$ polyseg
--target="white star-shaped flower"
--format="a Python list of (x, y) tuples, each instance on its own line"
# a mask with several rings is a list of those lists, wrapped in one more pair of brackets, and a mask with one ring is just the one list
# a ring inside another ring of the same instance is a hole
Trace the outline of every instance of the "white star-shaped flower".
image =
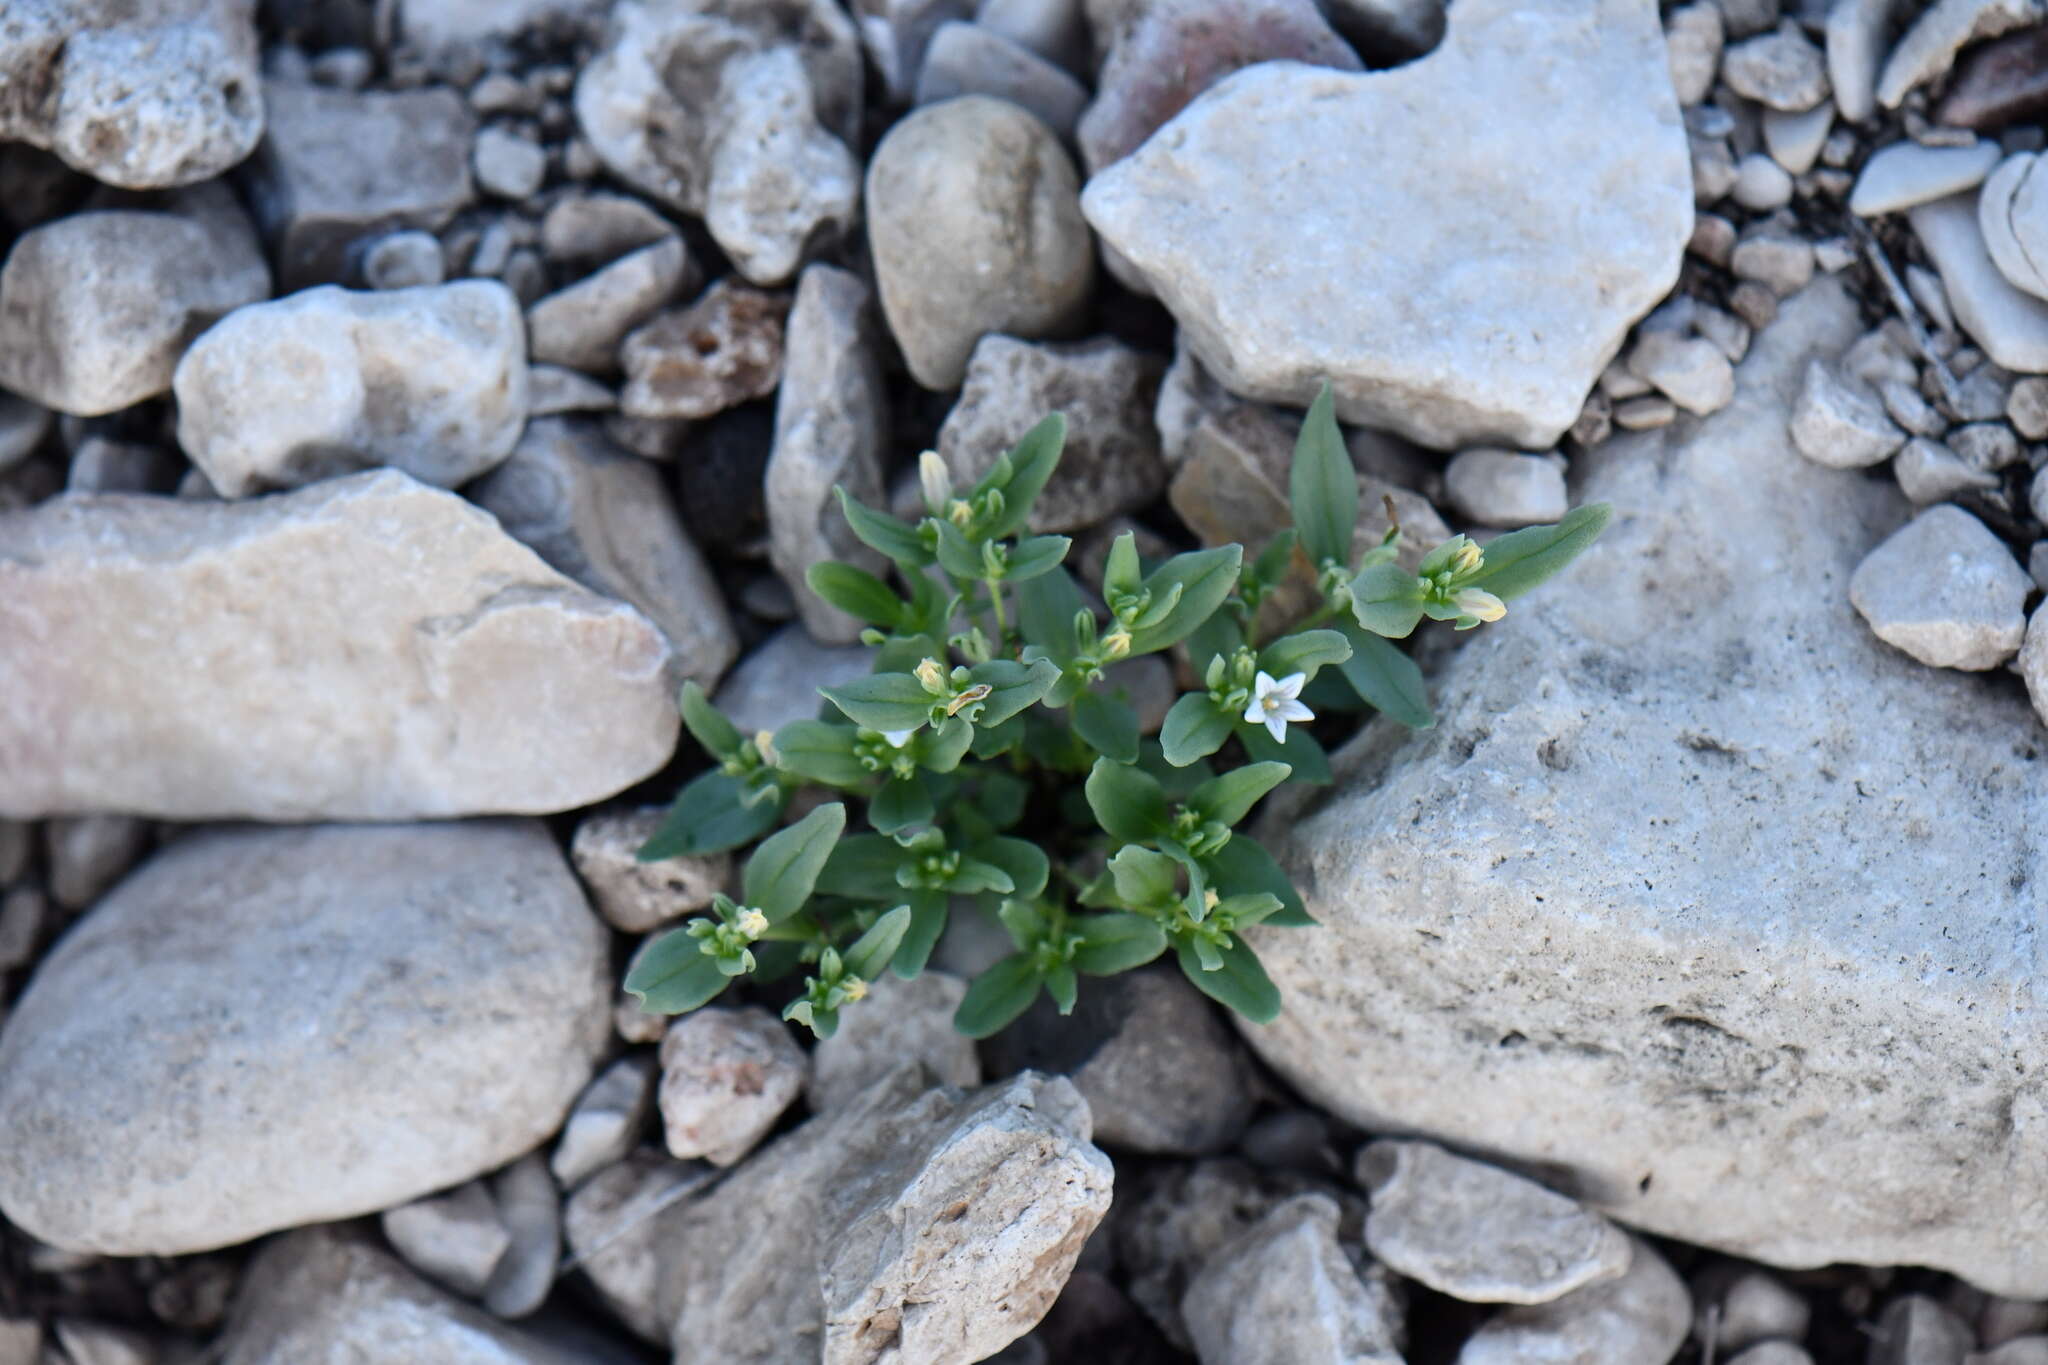
[(1247, 722), (1264, 725), (1276, 743), (1285, 743), (1288, 722), (1306, 722), (1314, 719), (1313, 712), (1297, 698), (1307, 679), (1305, 673), (1297, 672), (1277, 681), (1262, 669), (1256, 676), (1253, 696), (1244, 717)]

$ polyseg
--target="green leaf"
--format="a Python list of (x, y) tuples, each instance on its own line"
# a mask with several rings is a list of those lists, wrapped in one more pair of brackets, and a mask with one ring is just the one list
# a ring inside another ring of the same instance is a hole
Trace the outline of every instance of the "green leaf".
[(1258, 656), (1259, 667), (1277, 679), (1299, 672), (1312, 679), (1323, 666), (1341, 663), (1351, 655), (1352, 648), (1345, 636), (1335, 629), (1316, 629), (1285, 636), (1271, 643)]
[(1244, 570), (1244, 578), (1266, 587), (1276, 585), (1287, 575), (1292, 563), (1293, 553), (1299, 534), (1291, 528), (1282, 531), (1271, 537), (1254, 562)]
[(744, 738), (734, 725), (712, 703), (700, 685), (695, 680), (684, 683), (679, 698), (679, 709), (684, 723), (692, 735), (707, 752), (721, 760), (731, 759), (739, 753)]
[(945, 891), (921, 889), (908, 893), (910, 921), (902, 941), (894, 956), (892, 970), (901, 979), (914, 979), (922, 972), (936, 943), (943, 932), (949, 917), (950, 899)]
[(1308, 913), (1298, 892), (1272, 855), (1250, 835), (1240, 832), (1218, 851), (1203, 861), (1212, 887), (1225, 897), (1265, 892), (1280, 898), (1283, 908), (1268, 919), (1270, 923), (1290, 927), (1308, 927), (1317, 923)]
[(638, 956), (624, 983), (624, 990), (638, 998), (648, 1013), (679, 1014), (698, 1008), (720, 994), (734, 979), (724, 974), (714, 956), (702, 952), (703, 941), (678, 928), (652, 941)]
[(908, 904), (898, 906), (883, 915), (842, 954), (842, 963), (845, 970), (867, 981), (878, 979), (895, 956), (912, 922), (912, 910)]
[(1357, 478), (1335, 418), (1332, 390), (1326, 381), (1308, 410), (1295, 449), (1290, 476), (1290, 499), (1294, 524), (1304, 551), (1316, 569), (1330, 561), (1347, 567), (1351, 562), (1352, 538), (1358, 518)]
[(994, 862), (971, 856), (962, 855), (957, 869), (946, 883), (946, 889), (953, 893), (963, 895), (988, 891), (1008, 896), (1015, 891), (1015, 882), (1006, 869)]
[(969, 748), (975, 736), (974, 726), (960, 716), (948, 717), (936, 730), (921, 731), (910, 741), (921, 767), (939, 774), (954, 772)]
[(1042, 576), (1061, 565), (1072, 544), (1070, 537), (1055, 535), (1032, 537), (1019, 543), (1010, 555), (1005, 577), (1007, 582), (1020, 583)]
[(1059, 678), (1061, 669), (1049, 660), (1040, 660), (1027, 665), (1016, 661), (999, 659), (978, 664), (969, 670), (973, 683), (988, 685), (991, 689), (975, 722), (979, 726), (998, 726), (1042, 698)]
[(1339, 665), (1340, 671), (1357, 695), (1389, 718), (1412, 729), (1430, 729), (1435, 723), (1421, 669), (1408, 654), (1378, 635), (1347, 622), (1340, 627), (1353, 647), (1353, 654)]
[(1288, 764), (1276, 762), (1257, 762), (1214, 777), (1195, 789), (1185, 804), (1208, 819), (1232, 828), (1243, 820), (1257, 801), (1289, 777), (1291, 770)]
[(958, 579), (970, 581), (979, 580), (984, 576), (985, 566), (979, 544), (969, 541), (960, 528), (948, 521), (934, 521), (938, 529), (937, 559), (940, 566), (949, 574)]
[(1036, 997), (1044, 980), (1030, 954), (1018, 953), (1000, 960), (975, 979), (970, 985), (953, 1019), (959, 1032), (972, 1039), (985, 1038), (999, 1031), (1024, 1013)]
[(813, 720), (798, 720), (787, 723), (775, 733), (773, 741), (777, 766), (783, 770), (827, 785), (849, 787), (861, 785), (873, 776), (855, 756), (855, 728)]
[(934, 805), (921, 780), (894, 778), (886, 782), (870, 803), (868, 811), (869, 822), (887, 836), (910, 828), (930, 824), (935, 816)]
[(1169, 815), (1163, 790), (1157, 780), (1135, 766), (1127, 766), (1106, 757), (1096, 760), (1085, 785), (1086, 797), (1100, 827), (1120, 843), (1137, 844), (1162, 836), (1169, 829)]
[(1155, 905), (1175, 899), (1178, 870), (1177, 862), (1166, 854), (1132, 844), (1127, 845), (1109, 860), (1109, 869), (1119, 897), (1127, 906), (1138, 907)]
[(1103, 578), (1103, 591), (1105, 596), (1112, 594), (1134, 594), (1142, 585), (1141, 565), (1135, 544), (1135, 532), (1125, 531), (1115, 538), (1106, 557)]
[(1292, 780), (1318, 785), (1331, 782), (1332, 774), (1325, 751), (1310, 733), (1300, 725), (1288, 725), (1285, 742), (1275, 742), (1265, 727), (1246, 725), (1240, 733), (1248, 753), (1254, 760), (1280, 762), (1290, 766)]
[(1028, 899), (1042, 893), (1049, 878), (1049, 861), (1047, 855), (1034, 843), (1010, 837), (997, 837), (977, 845), (969, 851), (973, 857), (1002, 869), (1012, 882), (1012, 889), (1004, 894)]
[(1047, 914), (1035, 900), (1007, 899), (998, 907), (997, 916), (1018, 951), (1031, 951), (1046, 937), (1050, 926)]
[(1229, 659), (1244, 642), (1242, 632), (1229, 612), (1218, 612), (1187, 638), (1186, 649), (1195, 677), (1203, 677), (1212, 659), (1221, 656)]
[(1019, 628), (1027, 642), (1041, 649), (1056, 662), (1071, 660), (1079, 653), (1079, 645), (1074, 626), (1076, 613), (1087, 610), (1086, 604), (1070, 573), (1063, 567), (1020, 584), (1016, 592)]
[(1559, 523), (1530, 527), (1505, 533), (1484, 546), (1484, 559), (1480, 572), (1463, 586), (1483, 588), (1505, 601), (1523, 595), (1564, 568), (1602, 533), (1612, 517), (1612, 505), (1597, 502), (1571, 510)]
[(699, 775), (681, 790), (660, 826), (636, 854), (638, 861), (653, 862), (680, 856), (715, 853), (744, 845), (775, 826), (780, 816), (785, 797), (778, 785), (767, 796), (748, 804), (748, 790), (741, 781), (715, 769)]
[(902, 624), (904, 604), (880, 579), (856, 567), (835, 561), (819, 561), (806, 570), (806, 581), (812, 592), (829, 604), (863, 621), (891, 631)]
[(1076, 970), (1091, 975), (1111, 975), (1136, 968), (1157, 958), (1167, 947), (1166, 937), (1157, 923), (1143, 916), (1125, 913), (1106, 913), (1081, 917), (1071, 922), (1080, 940), (1071, 961)]
[(1371, 564), (1352, 580), (1353, 611), (1360, 625), (1376, 634), (1389, 638), (1403, 638), (1412, 632), (1423, 613), (1424, 590), (1416, 576), (1393, 563)]
[(1216, 751), (1231, 735), (1239, 718), (1221, 710), (1206, 693), (1199, 692), (1183, 695), (1168, 712), (1161, 733), (1161, 745), (1166, 762), (1176, 767), (1183, 767)]
[(912, 861), (913, 855), (889, 837), (879, 834), (861, 834), (843, 837), (833, 849), (819, 877), (816, 889), (825, 893), (859, 899), (883, 899), (900, 897), (902, 889), (897, 877), (898, 869)]
[(1137, 714), (1128, 704), (1093, 691), (1084, 691), (1076, 696), (1072, 708), (1072, 721), (1074, 728), (1086, 742), (1100, 753), (1120, 763), (1135, 763), (1139, 755), (1140, 738)]
[(844, 828), (847, 813), (843, 804), (835, 802), (820, 806), (802, 820), (764, 840), (747, 863), (743, 876), (743, 904), (761, 910), (773, 924), (798, 912), (810, 895)]
[(1221, 950), (1221, 966), (1215, 971), (1204, 970), (1194, 947), (1185, 940), (1175, 942), (1177, 955), (1184, 974), (1200, 991), (1256, 1023), (1268, 1023), (1278, 1016), (1281, 1006), (1280, 994), (1250, 946), (1238, 938), (1226, 949)]
[(933, 554), (927, 549), (915, 528), (893, 517), (866, 507), (847, 493), (843, 486), (834, 486), (842, 512), (855, 536), (866, 545), (908, 569), (920, 568), (933, 562)]
[(936, 698), (911, 674), (904, 671), (875, 674), (833, 687), (820, 688), (821, 693), (856, 724), (880, 731), (914, 730), (926, 724)]
[(995, 470), (977, 485), (975, 492), (979, 494), (991, 487), (1000, 487), (1004, 497), (1004, 515), (986, 531), (989, 539), (1005, 539), (1013, 536), (1025, 528), (1034, 503), (1058, 465), (1066, 435), (1066, 418), (1056, 413), (1041, 420), (1007, 454), (1009, 476), (997, 482)]
[(1069, 966), (1062, 964), (1046, 972), (1044, 978), (1045, 988), (1055, 1003), (1060, 1015), (1069, 1015), (1076, 1004), (1078, 983), (1074, 970)]
[(1159, 623), (1132, 632), (1131, 656), (1136, 656), (1166, 648), (1184, 638), (1208, 620), (1236, 586), (1242, 562), (1243, 546), (1233, 545), (1176, 555), (1147, 577), (1143, 584), (1157, 602), (1178, 585), (1182, 593), (1171, 611)]
[(1023, 718), (1019, 716), (993, 727), (984, 725), (974, 727), (969, 751), (977, 758), (989, 760), (1004, 753), (1025, 739), (1026, 728)]

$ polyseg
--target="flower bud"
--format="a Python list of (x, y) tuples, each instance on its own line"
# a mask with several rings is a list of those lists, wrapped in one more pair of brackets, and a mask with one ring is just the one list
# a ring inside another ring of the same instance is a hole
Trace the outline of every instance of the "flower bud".
[(953, 497), (949, 473), (944, 460), (936, 451), (927, 450), (919, 457), (919, 476), (922, 494), (927, 507), (932, 514), (938, 515), (945, 513)]
[(914, 674), (926, 691), (935, 695), (946, 695), (950, 690), (943, 667), (938, 660), (927, 657), (916, 666)]
[(756, 908), (748, 907), (737, 917), (734, 927), (750, 941), (757, 939), (767, 932), (770, 926), (769, 920), (763, 912)]
[(1505, 615), (1507, 609), (1505, 603), (1492, 593), (1476, 588), (1468, 588), (1459, 591), (1452, 597), (1452, 604), (1460, 611), (1483, 622), (1497, 621)]

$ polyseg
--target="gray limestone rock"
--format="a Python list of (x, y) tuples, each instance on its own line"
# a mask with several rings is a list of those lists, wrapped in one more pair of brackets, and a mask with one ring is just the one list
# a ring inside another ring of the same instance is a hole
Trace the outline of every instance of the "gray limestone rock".
[(591, 1175), (629, 1157), (636, 1148), (654, 1105), (657, 1070), (656, 1058), (644, 1052), (635, 1052), (612, 1063), (588, 1086), (572, 1108), (550, 1160), (550, 1169), (564, 1190), (571, 1190)]
[(474, 198), (468, 162), (476, 121), (459, 95), (444, 88), (389, 92), (354, 92), (273, 80), (264, 83), (269, 128), (248, 175), (256, 217), (275, 251), (280, 287), (287, 291), (345, 279), (357, 243), (403, 227), (437, 231)]
[[(1238, 72), (1203, 95), (1134, 153), (1090, 180), (1082, 205), (1090, 222), (1177, 317), (1196, 356), (1235, 394), (1305, 406), (1327, 376), (1342, 419), (1390, 429), (1439, 449), (1486, 442), (1547, 449), (1578, 419), (1586, 394), (1636, 319), (1669, 291), (1692, 228), (1692, 181), (1661, 30), (1646, 0), (1595, 0), (1539, 15), (1506, 0), (1459, 0), (1443, 44), (1426, 57), (1392, 71), (1357, 74), (1276, 61)], [(1484, 92), (1486, 138), (1471, 137), (1473, 92)]]
[(124, 189), (166, 188), (212, 179), (247, 157), (264, 131), (266, 105), (258, 84), (254, 0), (9, 0), (0, 43), (0, 139), (24, 141), (54, 153), (72, 168)]
[(1029, 529), (1037, 532), (1078, 531), (1113, 515), (1136, 510), (1154, 502), (1168, 480), (1153, 416), (1163, 363), (1109, 338), (1070, 344), (1035, 344), (992, 333), (974, 346), (960, 396), (940, 429), (937, 445), (957, 487), (970, 486), (1049, 412), (1062, 412), (1067, 420), (1066, 441), (1059, 464), (1034, 506)]
[(1550, 1365), (1662, 1365), (1674, 1357), (1687, 1338), (1692, 1306), (1686, 1287), (1661, 1256), (1640, 1240), (1631, 1239), (1632, 1253), (1627, 1274), (1582, 1289), (1543, 1305), (1510, 1308), (1485, 1324), (1463, 1345), (1457, 1365), (1525, 1365), (1538, 1360)]
[(1722, 53), (1720, 76), (1736, 93), (1772, 109), (1793, 112), (1808, 110), (1823, 101), (1829, 94), (1828, 76), (1822, 51), (1807, 38), (1796, 23), (1788, 21), (1773, 32), (1733, 44)]
[(1187, 1288), (1181, 1310), (1203, 1365), (1401, 1365), (1402, 1308), (1383, 1279), (1366, 1277), (1337, 1239), (1341, 1209), (1328, 1196), (1309, 1193), (1279, 1204), (1243, 1234), (1217, 1251)]
[(531, 422), (511, 456), (471, 489), (471, 498), (554, 568), (599, 593), (633, 604), (662, 630), (673, 650), (673, 667), (682, 676), (713, 688), (737, 655), (738, 642), (725, 602), (705, 559), (685, 529), (657, 466), (613, 446), (594, 423), (573, 418), (543, 418)]
[(627, 334), (693, 285), (697, 272), (680, 237), (672, 235), (621, 256), (585, 278), (535, 302), (525, 313), (532, 360), (600, 375), (616, 372), (620, 344)]
[[(590, 1075), (604, 1038), (608, 995), (606, 938), (546, 830), (535, 821), (236, 829), (186, 835), (130, 877), (44, 959), (0, 1036), (0, 1206), (14, 1224), (56, 1247), (118, 1255), (177, 1254), (238, 1244), (268, 1231), (373, 1212), (470, 1178), (532, 1148), (554, 1131)], [(125, 1134), (118, 1147), (93, 1139), (110, 1130)]]
[(1481, 525), (1509, 528), (1555, 522), (1569, 510), (1564, 472), (1559, 461), (1535, 455), (1482, 448), (1463, 451), (1451, 459), (1444, 470), (1444, 487), (1449, 506)]
[(2026, 751), (2035, 725), (2020, 700), (1969, 677), (1923, 668), (1875, 639), (1847, 601), (1849, 576), (1909, 510), (1891, 485), (1795, 459), (1783, 433), (1808, 360), (1838, 354), (1858, 333), (1856, 310), (1840, 285), (1824, 280), (1787, 305), (1742, 366), (1735, 403), (1699, 424), (1613, 441), (1579, 456), (1580, 496), (1625, 510), (1569, 573), (1477, 633), (1435, 681), (1438, 728), (1412, 736), (1372, 732), (1343, 762), (1349, 776), (1319, 810), (1274, 832), (1322, 930), (1252, 935), (1287, 1003), (1280, 1019), (1246, 1035), (1303, 1094), (1366, 1129), (1423, 1134), (1544, 1170), (1560, 1189), (1633, 1226), (1778, 1265), (1911, 1264), (1945, 1267), (1996, 1293), (2047, 1294), (2048, 1107), (2027, 1078), (2048, 1061), (2048, 1032), (2008, 1004), (2041, 986), (2032, 948), (2039, 856), (2020, 832), (2048, 820)]
[(1876, 396), (1837, 374), (1826, 362), (1817, 358), (1807, 361), (1803, 381), (1788, 424), (1788, 431), (1796, 450), (1814, 463), (1837, 469), (1865, 467), (1886, 460), (1906, 442), (1907, 436), (1891, 419)]
[(825, 702), (818, 690), (864, 676), (873, 671), (872, 651), (863, 646), (826, 646), (812, 639), (799, 623), (778, 630), (743, 659), (714, 694), (714, 703), (746, 735), (776, 730), (791, 720), (817, 717)]
[(352, 291), (330, 285), (238, 309), (201, 336), (178, 363), (172, 385), (179, 405), (178, 444), (223, 497), (237, 498), (379, 466), (394, 466), (427, 483), (453, 488), (487, 471), (510, 454), (528, 418), (525, 334), (517, 299), (495, 281), (466, 280), (406, 290)]
[(479, 1178), (442, 1193), (385, 1210), (378, 1221), (386, 1238), (402, 1258), (418, 1273), (468, 1298), (479, 1298), (513, 1239), (485, 1182)]
[(2019, 649), (2026, 631), (2025, 601), (2035, 590), (2031, 579), (2003, 543), (1971, 513), (1947, 504), (1928, 508), (1869, 553), (1850, 579), (1850, 600), (1880, 639), (1930, 666), (1979, 671), (2003, 664)]
[(871, 984), (870, 1002), (842, 1014), (837, 1032), (813, 1046), (804, 1095), (812, 1111), (823, 1114), (846, 1106), (907, 1062), (920, 1062), (940, 1083), (970, 1089), (982, 1083), (982, 1066), (975, 1044), (956, 1029), (952, 1021), (968, 985), (961, 977), (931, 968), (907, 983), (889, 975)]
[(678, 1158), (704, 1158), (716, 1166), (730, 1167), (746, 1156), (801, 1093), (808, 1061), (783, 1022), (764, 1009), (710, 1006), (676, 1018), (662, 1038), (660, 1053), (662, 1073), (658, 1099), (668, 1151)]
[(832, 559), (883, 576), (888, 568), (883, 558), (852, 535), (833, 489), (840, 487), (866, 506), (879, 507), (884, 501), (883, 468), (888, 445), (890, 409), (883, 378), (880, 326), (868, 287), (852, 272), (816, 264), (803, 271), (786, 324), (781, 381), (776, 398), (774, 438), (764, 482), (771, 562), (788, 587), (811, 637), (828, 644), (851, 645), (865, 624), (819, 598), (806, 584), (805, 576), (812, 565)]
[(2048, 302), (2016, 288), (1998, 268), (1988, 248), (1973, 194), (1967, 193), (1915, 206), (1908, 212), (1911, 226), (1939, 273), (1959, 325), (1994, 361), (2008, 370), (2023, 373), (2048, 373)]
[(976, 24), (953, 22), (942, 25), (932, 39), (916, 88), (916, 104), (924, 105), (967, 94), (982, 94), (1011, 101), (1035, 115), (1063, 139), (1071, 140), (1078, 120), (1089, 99), (1087, 88), (1067, 71), (1028, 48)]
[(1456, 1155), (1423, 1141), (1381, 1139), (1362, 1149), (1356, 1162), (1360, 1183), (1371, 1191), (1371, 1208), (1365, 1224), (1365, 1245), (1385, 1265), (1438, 1291), (1468, 1302), (1545, 1304), (1586, 1286), (1623, 1275), (1630, 1264), (1629, 1238), (1603, 1217), (1522, 1176)]
[(430, 1360), (448, 1365), (576, 1365), (590, 1357), (556, 1347), (430, 1287), (359, 1234), (341, 1228), (305, 1228), (267, 1244), (248, 1267), (231, 1320), (218, 1345), (222, 1365), (275, 1365), (279, 1362), (361, 1360)]
[(323, 482), (291, 494), (230, 504), (132, 495), (67, 495), (26, 511), (0, 513), (0, 638), (33, 643), (0, 652), (0, 815), (16, 817), (121, 810), (173, 819), (392, 819), (573, 809), (611, 796), (666, 763), (677, 736), (668, 642), (643, 615), (563, 578), (471, 504), (391, 470)]
[(1062, 334), (1079, 323), (1093, 284), (1094, 243), (1079, 207), (1079, 182), (1071, 160), (1045, 124), (1016, 105), (984, 95), (970, 95), (919, 108), (889, 129), (868, 165), (865, 203), (879, 295), (885, 317), (915, 381), (932, 390), (958, 388), (977, 342), (992, 331), (1029, 339)]
[(269, 297), (271, 279), (259, 245), (231, 196), (218, 186), (183, 193), (168, 211), (112, 209), (69, 215), (21, 235), (0, 267), (0, 383), (39, 405), (79, 416), (96, 416), (125, 408), (169, 391), (177, 361), (189, 343), (225, 313)]
[(571, 841), (571, 858), (600, 915), (622, 932), (643, 934), (710, 905), (712, 896), (724, 889), (731, 875), (731, 857), (727, 854), (670, 857), (657, 862), (641, 862), (636, 855), (666, 818), (666, 807), (653, 806), (604, 812), (589, 816), (579, 824)]
[(1887, 109), (1898, 108), (1912, 89), (1939, 79), (1948, 72), (1958, 52), (1966, 45), (2041, 21), (2044, 12), (2040, 0), (1938, 0), (1925, 8), (1893, 48), (1876, 85), (1876, 100)]

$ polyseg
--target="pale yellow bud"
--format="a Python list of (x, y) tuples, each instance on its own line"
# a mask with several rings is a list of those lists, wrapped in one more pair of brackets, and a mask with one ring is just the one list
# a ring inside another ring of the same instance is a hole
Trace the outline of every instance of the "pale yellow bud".
[(1102, 643), (1105, 657), (1109, 659), (1120, 659), (1129, 653), (1133, 643), (1131, 633), (1126, 629), (1120, 627), (1103, 637)]
[(778, 756), (775, 748), (773, 731), (764, 729), (756, 732), (754, 742), (763, 762), (772, 766), (777, 764)]
[(842, 980), (840, 984), (848, 1002), (856, 1002), (865, 998), (868, 993), (868, 985), (864, 980), (858, 977), (849, 977)]
[(1484, 622), (1497, 621), (1505, 615), (1507, 610), (1505, 603), (1492, 593), (1477, 588), (1467, 588), (1456, 593), (1451, 601), (1463, 613)]
[(952, 498), (949, 471), (942, 457), (935, 451), (927, 450), (919, 457), (919, 474), (921, 489), (927, 508), (936, 515), (945, 510)]
[(939, 661), (928, 657), (919, 663), (914, 670), (915, 676), (924, 688), (935, 695), (944, 695), (948, 690), (945, 672)]
[(745, 908), (737, 918), (734, 927), (751, 941), (759, 938), (770, 929), (770, 922), (763, 912), (755, 908)]
[(1468, 540), (1458, 551), (1453, 559), (1452, 566), (1454, 573), (1461, 576), (1469, 574), (1479, 569), (1483, 565), (1484, 553), (1480, 546)]
[(1203, 900), (1205, 914), (1214, 911), (1220, 902), (1220, 894), (1213, 888), (1205, 888)]

